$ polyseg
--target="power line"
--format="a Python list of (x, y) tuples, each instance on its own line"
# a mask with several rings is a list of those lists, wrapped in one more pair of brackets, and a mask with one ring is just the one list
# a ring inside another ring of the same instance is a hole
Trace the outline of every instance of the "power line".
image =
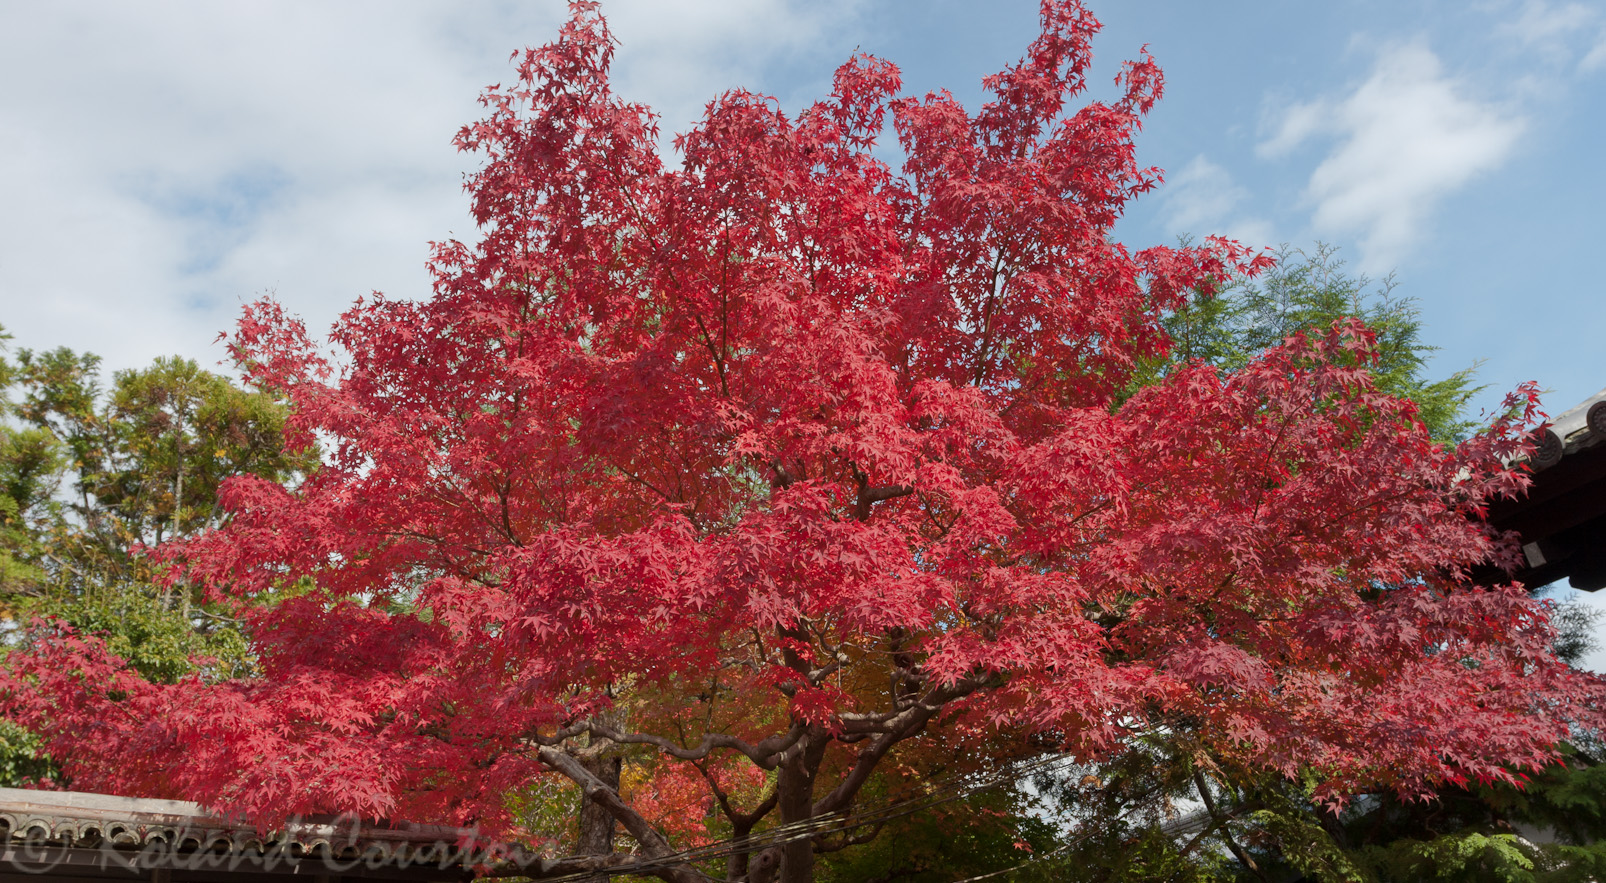
[[(976, 773), (949, 774), (935, 793), (927, 786), (923, 795), (891, 802), (874, 809), (847, 815), (830, 814), (771, 828), (741, 840), (684, 850), (665, 856), (613, 867), (543, 879), (552, 883), (591, 879), (598, 874), (617, 875), (647, 873), (673, 866), (686, 866), (742, 854), (751, 854), (777, 846), (826, 834), (846, 833), (908, 816), (963, 799), (977, 793), (1073, 763), (1074, 759), (1064, 754), (1014, 764), (980, 780), (965, 781)], [(691, 867), (694, 872), (709, 879), (713, 879)], [(920, 786), (911, 786), (906, 793)]]

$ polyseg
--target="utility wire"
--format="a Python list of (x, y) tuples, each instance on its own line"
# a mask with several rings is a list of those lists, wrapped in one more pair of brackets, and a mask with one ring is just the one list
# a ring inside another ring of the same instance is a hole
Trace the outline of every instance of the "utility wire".
[[(977, 793), (1021, 780), (1025, 777), (1072, 764), (1072, 757), (1058, 755), (1014, 764), (978, 781), (967, 781), (974, 773), (950, 774), (935, 793), (927, 786), (923, 795), (894, 801), (871, 810), (848, 815), (830, 814), (771, 828), (742, 840), (689, 849), (643, 861), (542, 879), (546, 883), (561, 883), (591, 879), (600, 874), (611, 876), (648, 873), (674, 866), (694, 866), (690, 869), (710, 880), (715, 879), (694, 869), (695, 864), (740, 854), (751, 854), (777, 846), (826, 834), (843, 833), (885, 823), (963, 799)], [(915, 790), (920, 786), (911, 786), (905, 793)]]

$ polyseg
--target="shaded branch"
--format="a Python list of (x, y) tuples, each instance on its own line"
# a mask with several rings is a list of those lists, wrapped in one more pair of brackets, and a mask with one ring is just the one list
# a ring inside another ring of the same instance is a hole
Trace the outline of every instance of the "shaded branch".
[(800, 740), (807, 728), (800, 722), (794, 723), (788, 731), (768, 737), (757, 743), (750, 743), (731, 735), (715, 733), (706, 734), (696, 747), (686, 748), (667, 738), (645, 733), (622, 733), (602, 724), (588, 721), (567, 729), (573, 735), (584, 732), (623, 744), (642, 744), (656, 747), (665, 753), (678, 759), (695, 761), (704, 759), (717, 749), (737, 750), (765, 770), (773, 769), (784, 760), (785, 752)]
[(1259, 879), (1263, 881), (1267, 879), (1257, 863), (1236, 842), (1227, 826), (1230, 816), (1225, 816), (1219, 812), (1209, 790), (1208, 785), (1201, 771), (1195, 770), (1193, 775), (1194, 781), (1208, 812), (1216, 826), (1219, 827), (1222, 839), (1239, 862)]
[(841, 810), (850, 803), (884, 757), (897, 743), (918, 733), (946, 704), (978, 690), (1001, 682), (1001, 676), (992, 675), (982, 678), (967, 678), (950, 685), (933, 688), (916, 703), (885, 720), (881, 735), (859, 750), (856, 762), (836, 788), (814, 804), (813, 812), (816, 816)]
[[(541, 761), (580, 786), (585, 800), (593, 801), (613, 816), (638, 843), (649, 858), (662, 858), (673, 856), (676, 852), (666, 839), (643, 817), (627, 805), (614, 790), (581, 764), (579, 760), (553, 748), (543, 747), (538, 751)], [(701, 877), (688, 868), (663, 867), (651, 872), (671, 883), (695, 883)]]

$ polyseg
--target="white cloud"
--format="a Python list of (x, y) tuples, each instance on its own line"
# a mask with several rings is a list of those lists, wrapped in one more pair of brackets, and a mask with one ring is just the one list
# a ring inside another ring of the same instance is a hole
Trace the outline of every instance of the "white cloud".
[(1327, 104), (1319, 102), (1308, 104), (1297, 104), (1286, 109), (1277, 131), (1271, 138), (1257, 145), (1257, 153), (1264, 157), (1275, 158), (1285, 155), (1309, 138), (1323, 129), (1332, 110)]
[[(484, 85), (512, 80), (511, 52), (552, 39), (565, 14), (562, 1), (462, 5), (413, 0), (344, 3), (62, 2), (12, 8), (0, 33), (0, 319), (20, 347), (70, 346), (103, 354), (109, 367), (133, 367), (168, 352), (194, 353), (234, 323), (239, 303), (270, 289), (319, 332), (357, 296), (377, 288), (397, 297), (425, 297), (431, 284), (424, 268), (428, 240), (473, 234), (461, 177), (477, 162), (450, 147), (457, 128), (483, 114), (476, 100)], [(616, 37), (615, 84), (623, 96), (665, 110), (665, 142), (722, 89), (739, 82), (758, 88), (771, 64), (819, 52), (831, 33), (855, 15), (857, 0), (764, 0), (734, 5), (708, 0), (617, 0), (607, 10)], [(823, 83), (844, 50), (832, 49), (818, 65)]]
[(1543, 65), (1566, 67), (1578, 56), (1577, 71), (1587, 73), (1606, 65), (1606, 17), (1599, 8), (1579, 2), (1550, 3), (1545, 0), (1524, 0), (1517, 16), (1497, 27), (1497, 33), (1515, 38), (1525, 47), (1534, 51)]
[(1436, 56), (1425, 47), (1404, 44), (1381, 53), (1369, 78), (1346, 98), (1300, 104), (1287, 110), (1274, 135), (1260, 147), (1263, 155), (1281, 156), (1313, 137), (1326, 136), (1337, 142), (1312, 173), (1305, 193), (1313, 207), (1312, 224), (1319, 235), (1359, 234), (1362, 270), (1387, 272), (1422, 237), (1437, 202), (1505, 162), (1525, 126), (1523, 119), (1466, 97), (1466, 84), (1445, 75)]
[(1227, 170), (1199, 154), (1179, 171), (1168, 175), (1160, 197), (1166, 233), (1174, 235), (1190, 235), (1196, 238), (1208, 235), (1224, 235), (1256, 248), (1273, 244), (1270, 226), (1260, 219), (1241, 215), (1236, 209), (1251, 196), (1246, 189), (1238, 185)]
[(1579, 62), (1579, 70), (1583, 72), (1592, 72), (1606, 66), (1606, 31), (1603, 31), (1597, 38), (1595, 43)]
[[(740, 3), (710, 1), (669, 3), (658, 0), (621, 0), (606, 7), (626, 61), (618, 86), (627, 95), (655, 95), (655, 108), (663, 115), (664, 142), (702, 117), (704, 106), (726, 89), (739, 87), (766, 92), (754, 78), (768, 62), (806, 52), (835, 30), (841, 29), (857, 15), (856, 0), (821, 0), (811, 3), (794, 0), (746, 0)], [(822, 96), (835, 65), (846, 60), (846, 56), (829, 60), (817, 70), (821, 94), (804, 96), (809, 100)], [(781, 95), (782, 100), (798, 97)]]
[(1198, 233), (1203, 224), (1219, 221), (1248, 196), (1248, 192), (1234, 183), (1228, 171), (1199, 155), (1180, 171), (1169, 177), (1162, 192), (1168, 219), (1169, 233)]
[(1513, 34), (1525, 43), (1532, 45), (1545, 45), (1568, 40), (1582, 30), (1593, 26), (1599, 18), (1598, 11), (1581, 3), (1573, 2), (1553, 5), (1542, 0), (1528, 0), (1523, 5), (1522, 10), (1517, 19), (1502, 26), (1501, 30)]

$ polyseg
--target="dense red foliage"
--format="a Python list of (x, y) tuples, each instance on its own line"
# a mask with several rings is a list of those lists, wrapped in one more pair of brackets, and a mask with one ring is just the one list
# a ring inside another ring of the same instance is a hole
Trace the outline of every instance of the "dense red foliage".
[[(609, 91), (610, 38), (592, 4), (581, 1), (558, 42), (523, 54), (518, 85), (486, 92), (487, 118), (458, 135), (486, 163), (469, 185), (482, 240), (436, 246), (432, 300), (361, 302), (334, 328), (335, 364), (271, 301), (249, 307), (234, 342), (256, 382), (291, 398), (294, 444), (325, 443), (328, 465), (295, 490), (244, 477), (226, 486), (230, 526), (171, 552), (188, 580), (242, 601), (262, 667), (255, 680), (159, 687), (137, 682), (86, 638), (41, 632), (10, 673), (12, 714), (48, 735), (75, 787), (185, 796), (266, 817), (329, 809), (508, 826), (508, 796), (545, 775), (593, 786), (645, 856), (666, 854), (716, 806), (736, 833), (843, 810), (900, 743), (938, 744), (985, 726), (1034, 731), (1083, 756), (1116, 751), (1130, 730), (1185, 725), (1203, 753), (1251, 767), (1317, 772), (1325, 797), (1381, 785), (1419, 794), (1440, 780), (1509, 778), (1508, 768), (1543, 763), (1598, 688), (1551, 658), (1544, 612), (1518, 588), (1478, 590), (1461, 573), (1494, 549), (1478, 518), (1485, 500), (1523, 485), (1501, 462), (1522, 449), (1515, 420), (1450, 452), (1433, 445), (1408, 403), (1376, 393), (1364, 368), (1371, 340), (1361, 326), (1288, 341), (1233, 375), (1189, 367), (1125, 400), (1133, 365), (1168, 348), (1158, 319), (1193, 290), (1264, 266), (1236, 243), (1130, 251), (1107, 235), (1125, 204), (1159, 179), (1135, 164), (1131, 139), (1162, 85), (1147, 56), (1124, 67), (1118, 101), (1066, 108), (1084, 86), (1095, 22), (1074, 0), (1044, 0), (1044, 30), (1021, 63), (986, 81), (994, 99), (974, 115), (945, 94), (902, 99), (894, 66), (858, 56), (837, 71), (833, 95), (791, 119), (766, 97), (731, 91), (709, 105), (705, 123), (677, 140), (683, 166), (662, 164), (651, 115)], [(758, 853), (752, 878), (807, 879), (808, 843)], [(629, 745), (637, 777), (612, 790), (577, 759)], [(904, 158), (900, 173), (871, 152), (889, 114)]]

